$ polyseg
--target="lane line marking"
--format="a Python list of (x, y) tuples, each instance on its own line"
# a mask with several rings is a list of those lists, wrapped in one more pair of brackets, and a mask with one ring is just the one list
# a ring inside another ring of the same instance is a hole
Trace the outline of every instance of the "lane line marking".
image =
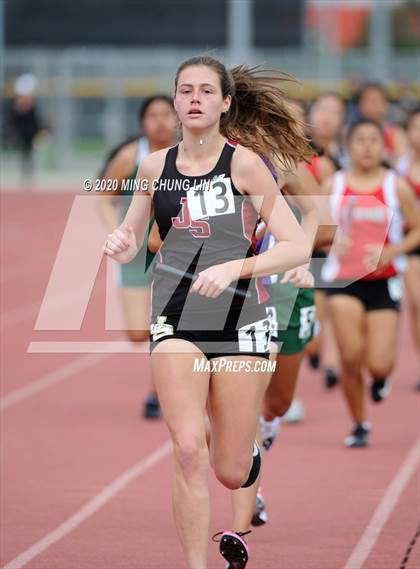
[(352, 552), (343, 569), (361, 569), (374, 547), (384, 527), (397, 504), (403, 492), (417, 468), (420, 460), (420, 440), (419, 438), (409, 452), (405, 460), (389, 485), (381, 501), (375, 511), (368, 525)]
[(69, 378), (74, 375), (99, 363), (108, 358), (112, 354), (103, 354), (94, 355), (87, 354), (55, 369), (50, 372), (26, 385), (11, 392), (0, 399), (0, 412), (4, 411), (26, 399), (36, 394), (41, 392), (54, 385)]
[(37, 542), (32, 545), (12, 560), (3, 566), (3, 569), (20, 569), (48, 548), (70, 533), (98, 511), (130, 483), (142, 475), (170, 454), (172, 447), (171, 441), (167, 441), (155, 451), (125, 471), (88, 502), (74, 514)]

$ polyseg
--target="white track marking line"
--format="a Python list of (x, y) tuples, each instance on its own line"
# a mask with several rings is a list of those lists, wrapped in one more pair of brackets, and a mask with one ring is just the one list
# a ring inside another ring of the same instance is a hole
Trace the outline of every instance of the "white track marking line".
[(97, 364), (110, 356), (112, 354), (102, 354), (98, 355), (86, 354), (67, 364), (63, 365), (26, 385), (11, 392), (0, 399), (0, 413), (22, 401), (82, 371)]
[(409, 452), (405, 460), (392, 481), (389, 485), (380, 503), (376, 509), (368, 525), (352, 552), (343, 569), (361, 569), (374, 547), (383, 529), (399, 500), (402, 493), (408, 484), (418, 465), (420, 457), (420, 440), (419, 438)]
[(98, 511), (130, 483), (143, 474), (162, 460), (171, 452), (172, 446), (172, 442), (168, 441), (155, 451), (124, 472), (114, 480), (73, 515), (59, 525), (42, 539), (35, 543), (3, 567), (3, 569), (20, 569), (48, 548), (70, 533)]

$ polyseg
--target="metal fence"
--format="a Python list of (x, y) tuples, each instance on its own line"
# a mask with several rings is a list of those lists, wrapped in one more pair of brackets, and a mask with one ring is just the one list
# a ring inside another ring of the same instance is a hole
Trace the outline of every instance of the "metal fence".
[[(143, 97), (156, 92), (172, 93), (175, 70), (182, 60), (197, 53), (197, 49), (152, 47), (136, 48), (75, 47), (62, 49), (7, 49), (4, 61), (4, 91), (6, 103), (2, 111), (7, 113), (7, 104), (11, 102), (14, 79), (23, 72), (34, 73), (39, 81), (39, 104), (41, 112), (52, 133), (54, 142), (52, 163), (59, 166), (70, 165), (79, 149), (86, 152), (97, 145), (108, 147), (137, 132), (136, 110)], [(233, 13), (229, 23), (229, 46), (212, 53), (231, 64), (242, 62), (261, 64), (281, 69), (292, 74), (301, 81), (302, 85), (294, 87), (294, 94), (304, 98), (310, 97), (321, 89), (336, 88), (348, 95), (355, 83), (368, 79), (384, 81), (396, 92), (403, 85), (409, 84), (416, 90), (420, 74), (418, 49), (393, 51), (390, 46), (390, 11), (386, 1), (376, 3), (370, 19), (369, 40), (365, 48), (353, 49), (343, 55), (330, 45), (331, 29), (335, 24), (330, 17), (321, 21), (318, 34), (305, 29), (303, 45), (298, 48), (258, 49), (250, 45), (249, 29), (249, 11)], [(247, 2), (234, 4), (243, 7)]]

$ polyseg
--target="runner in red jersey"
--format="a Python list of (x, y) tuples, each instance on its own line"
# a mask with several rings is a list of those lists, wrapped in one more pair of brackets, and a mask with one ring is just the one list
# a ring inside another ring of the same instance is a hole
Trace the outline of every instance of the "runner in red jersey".
[[(351, 434), (345, 441), (346, 446), (355, 447), (367, 446), (369, 429), (366, 417), (362, 369), (365, 365), (372, 378), (371, 393), (373, 401), (378, 402), (383, 400), (389, 392), (389, 376), (394, 366), (396, 354), (398, 314), (402, 290), (399, 274), (405, 267), (405, 254), (420, 243), (420, 227), (418, 211), (414, 194), (408, 184), (394, 172), (383, 167), (384, 136), (380, 124), (368, 119), (362, 119), (351, 126), (348, 135), (347, 142), (351, 165), (348, 171), (340, 171), (327, 184), (326, 190), (331, 194), (331, 210), (341, 236), (333, 247), (323, 271), (323, 278), (333, 284), (329, 291), (332, 316), (342, 364), (342, 381), (346, 400), (355, 425)], [(404, 219), (409, 228), (404, 237), (403, 230)]]

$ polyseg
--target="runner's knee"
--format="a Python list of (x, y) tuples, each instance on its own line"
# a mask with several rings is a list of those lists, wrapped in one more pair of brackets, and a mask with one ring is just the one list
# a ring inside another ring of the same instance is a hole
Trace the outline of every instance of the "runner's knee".
[(362, 350), (362, 346), (348, 346), (340, 351), (341, 361), (344, 371), (348, 373), (359, 373), (360, 368), (362, 360), (362, 356), (363, 352)]
[(149, 340), (149, 330), (127, 330), (127, 334), (130, 341), (133, 342), (144, 342)]
[(369, 361), (367, 366), (370, 374), (373, 378), (386, 378), (391, 372), (394, 366), (394, 361), (388, 358), (384, 358), (381, 360)]
[(174, 452), (174, 456), (177, 467), (181, 470), (185, 478), (189, 479), (204, 473), (207, 477), (208, 463), (208, 449), (204, 432), (202, 437), (192, 432), (173, 435)]
[(268, 414), (276, 416), (281, 417), (285, 415), (291, 404), (293, 399), (293, 394), (290, 394), (290, 396), (284, 395), (280, 397), (273, 398), (265, 402), (265, 407)]
[(248, 478), (251, 466), (251, 456), (250, 454), (236, 460), (229, 459), (221, 460), (214, 460), (214, 473), (218, 480), (227, 488), (233, 490), (240, 488)]

